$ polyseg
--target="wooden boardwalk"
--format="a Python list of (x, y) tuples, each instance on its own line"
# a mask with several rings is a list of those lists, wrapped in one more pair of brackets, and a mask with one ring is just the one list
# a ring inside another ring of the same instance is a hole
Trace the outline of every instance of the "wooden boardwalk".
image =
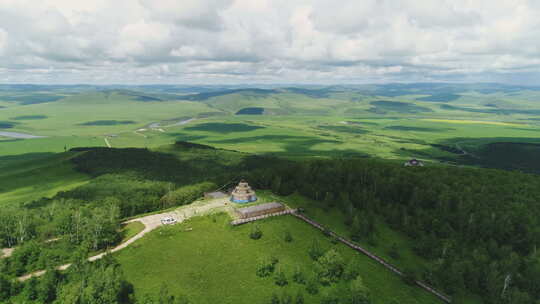
[(232, 220), (231, 225), (235, 226), (247, 223), (272, 217), (290, 214), (295, 214), (297, 210), (298, 209), (286, 209), (286, 210), (278, 212), (263, 215), (254, 217)]
[[(357, 245), (348, 240), (325, 228), (325, 227), (304, 215), (297, 212), (291, 213), (296, 217), (313, 226), (322, 231), (327, 233), (346, 245), (351, 248), (357, 251), (362, 253), (385, 267), (396, 274), (400, 276), (404, 276), (403, 272), (380, 257)], [(432, 287), (418, 280), (414, 282), (422, 288), (427, 291), (431, 293), (443, 301), (447, 303), (451, 303), (451, 298), (448, 296), (436, 290)]]

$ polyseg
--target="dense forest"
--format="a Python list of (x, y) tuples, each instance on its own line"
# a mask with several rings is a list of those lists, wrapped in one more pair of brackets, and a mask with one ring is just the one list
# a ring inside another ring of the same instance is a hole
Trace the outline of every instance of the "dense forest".
[[(446, 166), (420, 167), (404, 167), (396, 163), (373, 159), (292, 160), (215, 150), (209, 147), (179, 143), (166, 153), (140, 149), (85, 149), (72, 160), (76, 169), (94, 177), (90, 182), (69, 191), (61, 192), (51, 199), (45, 198), (0, 211), (0, 247), (18, 246), (11, 258), (0, 260), (0, 301), (15, 296), (44, 303), (71, 296), (73, 286), (82, 280), (89, 292), (99, 287), (93, 286), (92, 277), (104, 274), (119, 278), (114, 290), (117, 299), (130, 299), (129, 284), (124, 282), (113, 260), (109, 260), (91, 265), (84, 264), (81, 257), (117, 244), (121, 238), (119, 231), (121, 219), (139, 214), (190, 203), (207, 191), (214, 190), (232, 180), (247, 178), (256, 189), (270, 189), (279, 196), (297, 193), (316, 201), (325, 208), (338, 208), (343, 211), (343, 221), (349, 228), (351, 239), (361, 242), (370, 240), (376, 232), (373, 223), (374, 214), (394, 229), (403, 232), (415, 240), (415, 252), (429, 261), (429, 265), (420, 270), (410, 270), (411, 274), (452, 295), (458, 304), (462, 293), (476, 293), (488, 304), (517, 303), (530, 304), (540, 299), (540, 254), (536, 251), (540, 241), (540, 176), (502, 170), (461, 168)], [(24, 286), (10, 282), (15, 276), (39, 269), (51, 268), (67, 261), (76, 262), (89, 269), (84, 279), (69, 271), (62, 275), (54, 272), (40, 279), (27, 281)], [(47, 284), (56, 284), (60, 287), (54, 295), (46, 295)], [(57, 240), (44, 245), (44, 240)], [(304, 206), (308, 213), (311, 206)]]
[(404, 232), (415, 240), (415, 250), (417, 254), (431, 261), (430, 267), (414, 275), (459, 299), (464, 290), (481, 295), (486, 303), (532, 303), (540, 298), (540, 254), (536, 251), (540, 241), (540, 176), (497, 170), (448, 167), (402, 167), (395, 164), (369, 159), (354, 160), (326, 160), (295, 162), (269, 160), (273, 167), (251, 171), (248, 178), (258, 188), (269, 188), (279, 195), (287, 195), (296, 192), (322, 203), (325, 208), (340, 208), (344, 215), (344, 222), (349, 226), (351, 239), (368, 241), (374, 232), (372, 223), (375, 214), (383, 217), (392, 228)]

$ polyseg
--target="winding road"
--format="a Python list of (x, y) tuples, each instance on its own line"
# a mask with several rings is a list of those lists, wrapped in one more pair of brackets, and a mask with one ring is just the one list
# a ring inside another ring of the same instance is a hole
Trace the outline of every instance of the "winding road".
[(107, 147), (111, 148), (112, 147), (109, 142), (107, 138), (108, 137), (104, 137), (104, 140), (107, 146)]
[[(183, 206), (175, 210), (141, 217), (129, 220), (123, 223), (125, 224), (133, 222), (141, 222), (145, 227), (143, 230), (131, 238), (111, 249), (105, 252), (89, 257), (87, 261), (95, 261), (102, 258), (109, 253), (113, 253), (127, 247), (148, 233), (163, 225), (160, 220), (165, 217), (172, 217), (180, 223), (192, 217), (199, 215), (204, 215), (216, 210), (227, 211), (230, 207), (228, 197), (206, 201), (197, 201), (189, 205)], [(40, 270), (18, 277), (18, 280), (22, 282), (31, 278), (41, 276), (47, 271), (43, 270)], [(58, 270), (65, 270), (71, 266), (71, 262), (57, 267)], [(3, 251), (7, 249), (2, 249)]]

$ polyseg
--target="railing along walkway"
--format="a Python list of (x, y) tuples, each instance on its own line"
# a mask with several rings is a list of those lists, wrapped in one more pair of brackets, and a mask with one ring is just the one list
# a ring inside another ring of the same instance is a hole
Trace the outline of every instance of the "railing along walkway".
[(235, 226), (255, 221), (272, 217), (296, 213), (297, 209), (286, 209), (286, 210), (278, 212), (263, 215), (254, 217), (232, 220), (231, 225)]
[[(296, 217), (300, 219), (335, 238), (349, 247), (353, 249), (362, 253), (372, 259), (376, 261), (391, 271), (400, 276), (404, 276), (403, 272), (380, 257), (357, 245), (346, 239), (327, 229), (320, 224), (309, 218), (303, 214), (296, 212), (291, 213)], [(416, 280), (415, 283), (422, 288), (438, 297), (440, 299), (447, 303), (451, 303), (451, 298), (448, 296), (436, 290), (432, 287), (420, 281)]]

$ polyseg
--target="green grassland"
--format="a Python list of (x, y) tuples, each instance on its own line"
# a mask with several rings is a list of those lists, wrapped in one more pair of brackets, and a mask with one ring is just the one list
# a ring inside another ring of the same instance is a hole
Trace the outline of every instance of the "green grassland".
[[(272, 154), (289, 157), (360, 157), (371, 156), (399, 160), (415, 157), (426, 161), (488, 166), (540, 172), (540, 164), (533, 161), (538, 148), (532, 143), (540, 143), (539, 92), (532, 90), (506, 91), (471, 89), (458, 93), (423, 92), (419, 90), (375, 91), (370, 94), (348, 89), (312, 89), (236, 90), (205, 94), (186, 95), (150, 92), (145, 93), (123, 90), (94, 91), (85, 89), (56, 90), (39, 87), (31, 93), (39, 95), (34, 101), (27, 92), (0, 92), (0, 121), (4, 127), (0, 131), (15, 132), (44, 136), (44, 138), (22, 139), (0, 137), (0, 168), (7, 166), (15, 160), (28, 158), (37, 153), (61, 152), (74, 147), (97, 146), (158, 148), (178, 140), (195, 142), (247, 153)], [(70, 168), (49, 166), (46, 159), (42, 164), (43, 168), (20, 174), (11, 179), (13, 169), (2, 170), (3, 179), (0, 194), (0, 201), (20, 201), (54, 193), (81, 183), (85, 179), (70, 172)], [(261, 108), (263, 115), (234, 115), (245, 108)], [(32, 181), (46, 180), (47, 186), (33, 185)], [(53, 176), (69, 176), (64, 183)], [(47, 174), (42, 169), (51, 167)], [(196, 119), (179, 125), (190, 118)], [(48, 98), (56, 94), (59, 98)]]
[[(112, 147), (157, 147), (179, 140), (210, 144), (217, 147), (252, 153), (271, 153), (292, 157), (319, 156), (328, 157), (373, 156), (394, 159), (418, 158), (428, 161), (438, 161), (485, 165), (487, 163), (473, 159), (462, 160), (463, 150), (472, 154), (476, 151), (486, 151), (486, 145), (499, 142), (534, 143), (540, 138), (540, 104), (536, 102), (540, 94), (534, 90), (508, 90), (482, 86), (465, 87), (456, 94), (456, 88), (435, 88), (430, 91), (421, 85), (411, 88), (398, 86), (389, 90), (367, 87), (363, 91), (347, 88), (320, 88), (312, 89), (290, 88), (266, 90), (242, 89), (189, 95), (121, 90), (71, 92), (61, 91), (55, 93), (62, 99), (34, 103), (16, 102), (11, 98), (4, 99), (0, 93), (0, 121), (5, 128), (0, 131), (18, 132), (48, 137), (33, 139), (9, 139), (0, 137), (0, 155), (14, 155), (35, 152), (61, 152), (65, 147), (106, 146), (105, 136)], [(236, 115), (240, 110), (256, 108), (264, 115)], [(40, 87), (37, 94), (54, 94)], [(197, 119), (183, 124), (178, 123), (191, 118)], [(518, 158), (522, 149), (513, 149)]]
[[(367, 258), (342, 245), (334, 245), (321, 233), (310, 226), (290, 216), (268, 219), (258, 223), (264, 235), (259, 241), (250, 239), (251, 224), (231, 228), (228, 216), (222, 215), (198, 217), (178, 225), (162, 228), (151, 233), (116, 255), (125, 273), (136, 289), (138, 295), (155, 294), (165, 281), (172, 294), (185, 294), (195, 303), (268, 303), (273, 292), (281, 295), (284, 291), (294, 297), (299, 289), (303, 291), (307, 303), (316, 303), (327, 289), (345, 287), (341, 286), (322, 287), (318, 295), (313, 296), (305, 292), (305, 286), (292, 282), (292, 272), (298, 267), (308, 274), (313, 263), (308, 254), (308, 249), (314, 239), (318, 239), (323, 248), (336, 248), (346, 260), (357, 259), (361, 267), (361, 274), (366, 285), (374, 295), (372, 303), (387, 303), (394, 299), (402, 303), (439, 303), (437, 299), (420, 289), (406, 285), (396, 276)], [(276, 286), (272, 277), (261, 278), (256, 275), (257, 266), (261, 260), (268, 258), (273, 255), (279, 259), (278, 265), (286, 274), (290, 283), (284, 287)], [(283, 238), (286, 231), (290, 231), (294, 239), (291, 243), (284, 242)]]

